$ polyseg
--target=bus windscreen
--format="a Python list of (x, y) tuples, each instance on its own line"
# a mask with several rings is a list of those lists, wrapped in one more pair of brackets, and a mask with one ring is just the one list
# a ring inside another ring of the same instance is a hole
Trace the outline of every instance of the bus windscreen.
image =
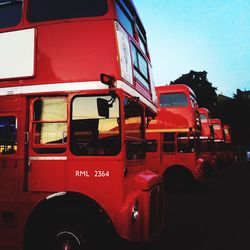
[(160, 97), (160, 106), (163, 107), (167, 107), (184, 106), (188, 106), (188, 102), (187, 97), (184, 93), (167, 93), (165, 94), (161, 94)]

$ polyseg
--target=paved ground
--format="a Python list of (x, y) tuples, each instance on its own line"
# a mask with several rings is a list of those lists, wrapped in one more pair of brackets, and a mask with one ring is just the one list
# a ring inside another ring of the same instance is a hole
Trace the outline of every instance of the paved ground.
[(197, 191), (190, 194), (178, 195), (167, 195), (166, 226), (156, 247), (157, 250), (240, 250), (250, 250), (250, 164), (243, 163), (238, 165), (228, 166), (207, 179), (202, 188)]

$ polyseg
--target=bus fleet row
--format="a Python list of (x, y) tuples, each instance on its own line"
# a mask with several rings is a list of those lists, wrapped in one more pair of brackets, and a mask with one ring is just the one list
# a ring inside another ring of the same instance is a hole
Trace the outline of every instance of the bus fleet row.
[(230, 138), (227, 127), (223, 128), (219, 120), (210, 119), (206, 109), (198, 109), (195, 95), (191, 89), (184, 85), (162, 86), (155, 89), (146, 32), (132, 0), (63, 0), (59, 1), (43, 0), (0, 0), (0, 249), (9, 250), (73, 250), (92, 249), (109, 242), (113, 235), (129, 241), (148, 243), (156, 239), (164, 225), (165, 215), (165, 187), (177, 191), (186, 190), (194, 180), (203, 181), (205, 167), (217, 168), (224, 159), (229, 159), (221, 145), (230, 145)]

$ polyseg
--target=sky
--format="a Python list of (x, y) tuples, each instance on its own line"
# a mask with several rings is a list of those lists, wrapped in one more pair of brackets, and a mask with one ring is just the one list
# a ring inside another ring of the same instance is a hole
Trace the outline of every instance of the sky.
[(143, 23), (147, 33), (148, 45), (154, 72), (154, 77), (156, 86), (165, 85), (191, 70), (200, 71), (207, 71), (207, 77), (214, 87), (217, 87), (217, 94), (221, 94), (232, 97), (237, 88), (244, 90), (250, 90), (250, 0), (134, 0), (135, 5)]

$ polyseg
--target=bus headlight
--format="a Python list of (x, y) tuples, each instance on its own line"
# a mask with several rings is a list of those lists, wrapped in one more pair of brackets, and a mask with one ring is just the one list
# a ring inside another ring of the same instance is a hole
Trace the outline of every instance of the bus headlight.
[(139, 216), (139, 202), (136, 200), (133, 205), (132, 208), (132, 222), (136, 222), (138, 220)]

